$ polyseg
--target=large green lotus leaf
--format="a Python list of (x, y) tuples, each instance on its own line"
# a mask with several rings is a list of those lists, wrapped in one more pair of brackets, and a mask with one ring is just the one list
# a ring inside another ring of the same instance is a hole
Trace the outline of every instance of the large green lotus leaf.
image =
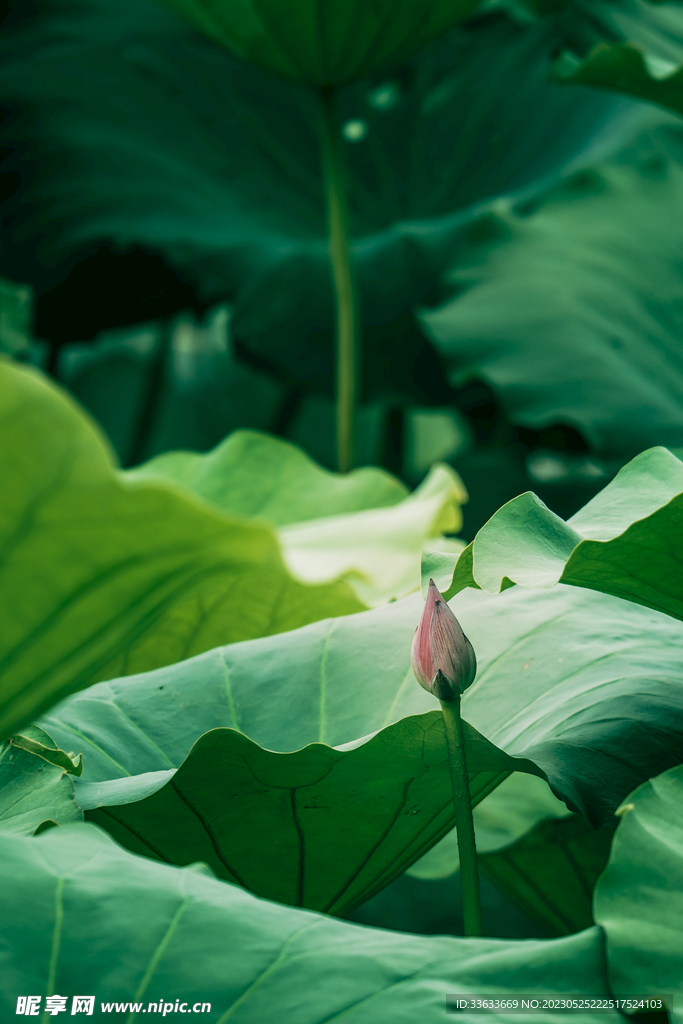
[(550, 935), (572, 934), (593, 924), (592, 897), (595, 884), (607, 864), (614, 828), (609, 826), (594, 830), (582, 815), (572, 815), (567, 818), (545, 820), (507, 849), (483, 853), (479, 861), (482, 870), (499, 889)]
[[(566, 805), (555, 797), (544, 780), (533, 775), (515, 772), (498, 786), (477, 805), (473, 813), (478, 854), (492, 853), (509, 847), (543, 820), (563, 818), (571, 814)], [(413, 877), (425, 880), (447, 878), (459, 869), (459, 853), (455, 828), (441, 840), (419, 860), (409, 868), (407, 873)]]
[[(14, 1019), (18, 993), (93, 994), (97, 1002), (92, 1020), (116, 1020), (116, 1010), (102, 1011), (102, 1003), (126, 1003), (127, 1020), (139, 1024), (151, 1004), (211, 1004), (205, 1018), (221, 1024), (261, 1024), (275, 1015), (282, 1024), (321, 1024), (342, 1018), (352, 1024), (435, 1024), (444, 1020), (446, 996), (463, 993), (520, 995), (524, 993), (608, 995), (602, 934), (597, 927), (561, 940), (508, 941), (408, 935), (364, 927), (255, 898), (244, 890), (209, 877), (201, 864), (181, 870), (129, 854), (91, 825), (68, 825), (34, 839), (0, 836), (0, 936), (5, 953), (0, 988), (3, 1019)], [(586, 1017), (588, 1024), (612, 1024), (610, 1014)], [(515, 1022), (519, 1017), (493, 1014), (490, 1020)], [(558, 1019), (541, 1013), (539, 1024)], [(467, 1024), (479, 1017), (464, 1015)], [(143, 1004), (131, 1012), (130, 1002)]]
[[(368, 614), (318, 623), (312, 628), (279, 635), (279, 643), (234, 644), (160, 671), (99, 684), (52, 710), (44, 725), (59, 742), (75, 743), (84, 756), (85, 771), (78, 787), (78, 803), (128, 847), (180, 863), (202, 858), (222, 877), (238, 880), (259, 894), (285, 902), (340, 912), (365, 900), (390, 881), (452, 827), (452, 798), (441, 712), (429, 711), (435, 702), (415, 682), (409, 662), (410, 638), (422, 604), (418, 595)], [(513, 770), (541, 771), (532, 762), (510, 757), (472, 730), (467, 750), (473, 800), (478, 801)], [(264, 856), (253, 857), (257, 842)]]
[(427, 44), (465, 18), (479, 4), (479, 0), (409, 0), (398, 7), (389, 0), (383, 0), (370, 6), (361, 0), (295, 0), (284, 9), (278, 0), (242, 0), (237, 4), (229, 0), (163, 0), (166, 4), (188, 19), (209, 36), (240, 56), (272, 73), (301, 85), (316, 86), (338, 84), (360, 76), (372, 77), (404, 62)]
[(612, 990), (627, 996), (641, 994), (674, 994), (672, 1020), (682, 1021), (683, 976), (683, 766), (679, 766), (645, 783), (630, 796), (620, 811), (622, 819), (616, 833), (607, 869), (598, 882), (594, 898), (594, 916), (606, 933), (609, 974)]
[[(515, 583), (529, 587), (551, 587), (560, 582), (601, 591), (683, 618), (683, 592), (679, 570), (679, 552), (683, 513), (683, 462), (664, 448), (654, 448), (636, 457), (592, 500), (565, 523), (530, 491), (505, 504), (482, 528), (455, 563), (451, 583), (442, 590), (447, 597), (470, 585), (494, 594)], [(456, 556), (429, 552), (422, 569), (446, 583)]]
[[(344, 884), (354, 881), (345, 900), (369, 894), (425, 852), (451, 828), (450, 799), (439, 713), (429, 711), (433, 699), (415, 683), (409, 661), (410, 641), (422, 607), (419, 594), (378, 609), (261, 640), (232, 645), (145, 675), (102, 683), (56, 707), (42, 724), (62, 747), (83, 751), (85, 770), (77, 791), (99, 817), (121, 839), (141, 850), (148, 830), (164, 856), (202, 856), (222, 871), (215, 851), (206, 848), (206, 823), (219, 825), (222, 856), (233, 863), (232, 844), (243, 865), (245, 843), (253, 853), (244, 870), (252, 873), (256, 843), (279, 891), (297, 883), (268, 864), (275, 835), (294, 866), (299, 839), (293, 813), (311, 830), (312, 848), (321, 849), (314, 832), (316, 816), (325, 816), (341, 850), (355, 851), (370, 838), (393, 856), (388, 866), (378, 854), (357, 882), (349, 877), (358, 860), (345, 864), (316, 906), (327, 906)], [(669, 617), (610, 597), (561, 586), (548, 593), (513, 590), (494, 597), (468, 589), (452, 603), (477, 652), (481, 674), (463, 698), (464, 716), (479, 733), (511, 757), (525, 758), (543, 770), (557, 794), (597, 822), (610, 819), (623, 797), (646, 777), (683, 760), (683, 718), (679, 696), (681, 625)], [(242, 778), (252, 762), (258, 779), (280, 780), (280, 790), (254, 784), (217, 787), (217, 768), (230, 763)], [(304, 862), (310, 899), (327, 867), (323, 859)], [(202, 820), (180, 804), (172, 785), (179, 776)], [(500, 774), (472, 779), (477, 800), (503, 778)], [(309, 781), (311, 800), (283, 774), (291, 766), (297, 780)], [(501, 772), (529, 766), (497, 762)], [(328, 767), (332, 774), (319, 785), (316, 781)], [(183, 829), (173, 824), (182, 812)]]
[[(268, 751), (234, 729), (214, 729), (198, 739), (178, 771), (160, 771), (98, 783), (78, 783), (76, 800), (89, 816), (131, 850), (180, 865), (205, 860), (219, 876), (272, 900), (341, 915), (367, 900), (396, 877), (450, 828), (453, 821), (451, 780), (441, 711), (396, 722), (371, 738), (340, 749), (313, 743), (292, 754)], [(541, 771), (531, 762), (507, 756), (466, 725), (467, 759), (472, 800), (474, 804), (513, 770)]]
[[(82, 810), (75, 804), (73, 780), (63, 768), (7, 740), (0, 745), (0, 832), (30, 836), (47, 823), (62, 825), (83, 819)], [(32, 727), (32, 735), (50, 744), (51, 740), (43, 731)]]
[(205, 456), (189, 452), (169, 452), (130, 472), (132, 479), (171, 479), (226, 512), (254, 516), (279, 526), (278, 534), (286, 564), (296, 577), (310, 583), (346, 578), (367, 606), (404, 596), (419, 587), (421, 553), (425, 544), (443, 532), (456, 533), (462, 525), (461, 504), (468, 496), (457, 474), (446, 465), (435, 466), (414, 493), (409, 495), (405, 486), (382, 470), (365, 467), (345, 477), (322, 469), (291, 444), (251, 432), (238, 431)]
[[(156, 671), (103, 682), (67, 699), (48, 713), (41, 724), (63, 749), (84, 751), (84, 781), (97, 782), (180, 767), (198, 737), (216, 727), (237, 729), (268, 751), (296, 751), (313, 742), (337, 748), (406, 718), (432, 712), (438, 705), (416, 682), (410, 666), (410, 642), (424, 604), (418, 594), (369, 612), (317, 622), (304, 628), (253, 641), (231, 644)], [(468, 604), (471, 591), (455, 600), (455, 608)]]
[(165, 485), (128, 481), (117, 475), (104, 440), (73, 402), (38, 374), (4, 362), (0, 364), (0, 418), (3, 501), (0, 522), (0, 586), (3, 627), (0, 648), (0, 734), (8, 735), (66, 694), (100, 679), (163, 665), (224, 642), (287, 630), (330, 614), (341, 615), (363, 608), (345, 583), (311, 588), (292, 579), (283, 563), (276, 536), (264, 526), (220, 514)]
[[(62, 280), (75, 260), (82, 258), (90, 302), (82, 303), (83, 277), (76, 274), (60, 293), (59, 318), (49, 317), (44, 331), (65, 341), (94, 336), (102, 327), (105, 307), (111, 326), (145, 319), (122, 311), (126, 300), (109, 261), (101, 277), (89, 277), (93, 245), (110, 244), (119, 252), (136, 245), (160, 253), (182, 278), (196, 283), (203, 300), (234, 298), (234, 337), (302, 388), (333, 392), (332, 300), (315, 106), (305, 91), (277, 81), (229, 55), (150, 0), (123, 6), (115, 0), (66, 0), (38, 17), (20, 18), (28, 0), (14, 0), (15, 24), (0, 54), (0, 89), (17, 114), (4, 123), (3, 145), (16, 149), (3, 166), (22, 183), (6, 204), (5, 252), (13, 275), (34, 282), (41, 294)], [(456, 32), (395, 78), (345, 90), (340, 100), (343, 123), (358, 121), (368, 132), (359, 142), (344, 141), (349, 172), (356, 266), (365, 324), (392, 323), (433, 288), (436, 273), (448, 263), (463, 221), (486, 198), (527, 190), (591, 148), (618, 145), (639, 113), (632, 103), (599, 90), (568, 89), (548, 81), (548, 57), (559, 41), (550, 27), (521, 28), (505, 21)], [(366, 358), (365, 388), (444, 404), (446, 385), (431, 351), (432, 374), (422, 373), (424, 340), (417, 330), (405, 358), (395, 358), (400, 331), (392, 329)], [(184, 309), (186, 289), (178, 289)]]
[(683, 446), (683, 364), (679, 343), (679, 322), (683, 299), (683, 281), (678, 270), (683, 251), (679, 234), (671, 229), (671, 211), (683, 205), (683, 138), (677, 123), (638, 139), (620, 157), (569, 176), (535, 205), (500, 204), (490, 209), (488, 230), (473, 231), (456, 254), (443, 286), (452, 293), (444, 304), (422, 312), (421, 323), (450, 366), (449, 377), (455, 385), (474, 375), (488, 382), (513, 423), (536, 430), (558, 423), (571, 425), (606, 457), (628, 458), (655, 444)]

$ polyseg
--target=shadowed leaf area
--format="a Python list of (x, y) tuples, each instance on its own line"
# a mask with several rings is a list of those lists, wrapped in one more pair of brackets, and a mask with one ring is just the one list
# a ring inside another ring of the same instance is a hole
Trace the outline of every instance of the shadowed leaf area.
[(483, 871), (502, 891), (549, 935), (564, 935), (576, 932), (593, 924), (592, 899), (595, 884), (606, 865), (614, 832), (614, 828), (593, 829), (580, 814), (565, 819), (544, 821), (510, 847), (500, 851), (480, 855), (479, 862)]
[[(201, 302), (234, 299), (234, 337), (277, 372), (293, 375), (300, 388), (333, 393), (332, 300), (324, 234), (324, 208), (314, 100), (304, 91), (277, 81), (227, 53), (150, 0), (125, 9), (110, 0), (71, 0), (36, 20), (20, 18), (24, 0), (15, 0), (2, 54), (1, 86), (11, 112), (3, 134), (9, 150), (5, 172), (19, 175), (19, 186), (6, 203), (12, 279), (37, 280), (42, 335), (72, 341), (156, 314), (127, 311), (128, 293), (139, 287), (140, 268), (118, 286), (115, 266), (105, 259), (98, 277), (86, 277), (88, 292), (111, 320), (93, 322), (90, 303), (81, 302), (83, 278), (48, 296), (78, 260), (88, 260), (103, 245), (121, 254), (136, 246), (160, 255), (184, 283), (176, 287), (178, 310), (186, 308), (188, 281)], [(368, 135), (357, 143), (345, 142), (358, 279), (365, 325), (394, 324), (432, 289), (473, 209), (492, 196), (521, 192), (554, 176), (574, 160), (616, 146), (644, 116), (629, 101), (594, 90), (569, 89), (548, 81), (548, 60), (559, 39), (552, 25), (523, 26), (497, 19), (457, 31), (387, 77), (342, 91), (341, 121), (365, 123)], [(374, 377), (364, 385), (375, 393), (394, 372), (393, 329), (372, 359)], [(413, 368), (401, 358), (396, 386), (414, 400)], [(443, 401), (444, 384), (434, 373), (420, 379), (434, 401)], [(78, 166), (82, 187), (74, 188), (72, 168)]]
[(398, 9), (390, 0), (381, 0), (370, 6), (359, 0), (334, 0), (324, 3), (301, 0), (290, 4), (285, 15), (277, 0), (248, 0), (238, 6), (226, 0), (208, 5), (200, 0), (164, 0), (167, 4), (211, 38), (251, 62), (280, 77), (311, 86), (331, 85), (359, 76), (368, 77), (400, 63), (463, 19), (477, 6), (478, 0), (437, 0), (426, 9), (418, 0), (402, 4)]
[[(683, 89), (680, 69), (683, 62), (683, 18), (678, 4), (655, 1), (646, 4), (640, 0), (624, 0), (617, 4), (606, 0), (590, 3), (585, 0), (572, 0), (563, 13), (562, 18), (568, 30), (567, 39), (570, 48), (564, 51), (553, 69), (558, 80), (587, 84), (628, 94), (679, 112), (683, 112)], [(588, 19), (579, 18), (572, 31), (571, 21), (579, 11)]]

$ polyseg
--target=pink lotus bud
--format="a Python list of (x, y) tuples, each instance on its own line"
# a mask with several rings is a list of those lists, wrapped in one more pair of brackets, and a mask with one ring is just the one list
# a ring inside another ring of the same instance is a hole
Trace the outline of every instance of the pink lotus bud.
[(476, 657), (471, 644), (463, 632), (457, 619), (442, 596), (432, 579), (430, 579), (428, 594), (420, 621), (413, 637), (411, 652), (411, 662), (416, 678), (422, 686), (441, 701), (452, 701), (473, 683), (476, 673)]

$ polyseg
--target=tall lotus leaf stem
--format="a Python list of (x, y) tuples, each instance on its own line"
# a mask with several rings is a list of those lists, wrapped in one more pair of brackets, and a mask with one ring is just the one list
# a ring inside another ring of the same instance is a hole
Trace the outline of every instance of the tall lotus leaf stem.
[(328, 246), (331, 265), (335, 305), (336, 365), (336, 433), (337, 467), (340, 472), (347, 472), (352, 468), (354, 451), (354, 428), (357, 381), (357, 310), (349, 234), (345, 172), (341, 146), (336, 91), (332, 88), (322, 88), (318, 94), (320, 135), (328, 227)]
[(482, 924), (479, 877), (472, 810), (466, 759), (465, 743), (461, 715), (461, 699), (459, 695), (451, 701), (440, 701), (443, 713), (448, 748), (460, 866), (463, 906), (464, 936), (482, 936)]

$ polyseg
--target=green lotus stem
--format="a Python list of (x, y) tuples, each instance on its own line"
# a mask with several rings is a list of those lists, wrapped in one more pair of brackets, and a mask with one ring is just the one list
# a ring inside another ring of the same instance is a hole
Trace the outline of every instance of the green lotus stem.
[(357, 311), (349, 235), (344, 163), (340, 143), (340, 133), (335, 90), (321, 89), (318, 96), (320, 135), (328, 226), (328, 247), (331, 264), (335, 304), (336, 364), (336, 433), (337, 467), (340, 472), (348, 472), (353, 465), (357, 370)]
[(459, 855), (463, 905), (464, 933), (466, 937), (482, 936), (482, 920), (479, 877), (472, 810), (466, 759), (465, 742), (460, 707), (462, 699), (458, 696), (453, 700), (441, 701), (448, 747)]

